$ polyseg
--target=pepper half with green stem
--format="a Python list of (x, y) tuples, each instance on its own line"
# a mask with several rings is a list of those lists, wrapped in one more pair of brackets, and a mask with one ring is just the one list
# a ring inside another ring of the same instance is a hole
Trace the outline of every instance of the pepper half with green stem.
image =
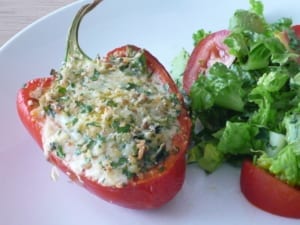
[[(189, 141), (191, 122), (183, 104), (183, 98), (178, 90), (176, 85), (166, 70), (158, 60), (146, 50), (130, 45), (122, 46), (111, 51), (103, 58), (95, 59), (101, 64), (96, 64), (101, 68), (105, 67), (106, 76), (110, 76), (117, 69), (129, 76), (139, 76), (144, 72), (166, 87), (174, 102), (180, 106), (175, 122), (178, 126), (176, 133), (169, 138), (173, 151), (163, 155), (159, 152), (165, 149), (165, 145), (160, 145), (149, 158), (159, 155), (162, 156), (152, 164), (147, 163), (150, 167), (138, 174), (133, 174), (126, 168), (125, 173), (129, 181), (123, 185), (104, 185), (97, 180), (92, 179), (83, 172), (78, 172), (66, 162), (67, 155), (62, 146), (54, 142), (50, 142), (50, 151), (45, 150), (45, 137), (44, 132), (47, 119), (55, 117), (64, 109), (65, 114), (71, 118), (64, 126), (72, 128), (78, 125), (80, 116), (91, 113), (99, 112), (100, 116), (104, 116), (104, 112), (83, 101), (75, 100), (73, 102), (78, 111), (68, 111), (68, 106), (63, 103), (72, 97), (65, 94), (79, 86), (84, 91), (84, 85), (80, 86), (80, 83), (73, 83), (65, 80), (64, 73), (67, 67), (72, 74), (73, 65), (77, 71), (86, 69), (86, 65), (91, 65), (94, 61), (84, 53), (78, 43), (78, 30), (82, 18), (102, 1), (96, 0), (80, 9), (75, 17), (69, 32), (66, 55), (63, 68), (57, 72), (52, 72), (52, 76), (31, 80), (17, 93), (17, 108), (21, 121), (46, 155), (49, 162), (53, 164), (66, 174), (73, 180), (104, 200), (126, 207), (140, 209), (160, 207), (174, 197), (181, 188), (184, 181), (186, 164), (185, 157)], [(128, 135), (131, 131), (132, 127), (121, 120), (113, 120), (106, 111), (107, 121), (111, 123), (110, 129), (116, 129), (120, 135)], [(75, 154), (79, 155), (86, 151), (90, 151), (95, 146), (97, 141), (102, 144), (106, 139), (98, 133), (94, 138), (89, 138), (82, 143), (82, 149), (76, 149)], [(59, 100), (55, 104), (51, 102), (45, 107), (40, 107), (43, 105), (41, 96), (50, 91), (55, 85), (55, 94)], [(100, 129), (101, 125), (98, 121), (90, 121), (87, 116), (86, 128), (90, 131)], [(110, 169), (123, 165), (129, 160), (121, 156), (118, 161), (110, 163)], [(112, 108), (118, 106), (114, 99), (108, 98), (105, 103), (107, 107)], [(93, 82), (98, 82), (100, 74), (96, 69), (89, 78)], [(142, 158), (145, 154), (142, 144), (136, 158)], [(126, 91), (139, 88), (135, 84), (128, 83)], [(136, 55), (140, 55), (139, 59), (133, 61), (127, 60)], [(149, 93), (142, 93), (144, 98), (134, 100), (144, 101)], [(84, 131), (80, 126), (79, 131), (85, 138)], [(88, 159), (85, 167), (90, 166)], [(64, 80), (69, 86), (63, 86)], [(73, 75), (79, 76), (77, 72)], [(145, 122), (144, 127), (148, 126)]]

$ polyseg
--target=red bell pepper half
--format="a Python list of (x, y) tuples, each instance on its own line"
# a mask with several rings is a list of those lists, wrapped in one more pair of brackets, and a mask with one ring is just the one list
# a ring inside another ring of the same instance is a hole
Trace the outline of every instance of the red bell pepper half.
[[(178, 149), (178, 154), (170, 154), (163, 163), (163, 172), (156, 167), (151, 169), (143, 174), (142, 178), (135, 177), (130, 180), (128, 184), (122, 187), (104, 186), (97, 182), (90, 179), (83, 174), (77, 174), (65, 164), (63, 159), (53, 153), (49, 153), (48, 160), (66, 174), (73, 180), (101, 198), (112, 203), (126, 207), (140, 209), (160, 207), (174, 197), (181, 188), (184, 183), (186, 163), (185, 156), (188, 145), (190, 133), (191, 123), (186, 110), (183, 107), (177, 119), (180, 125), (180, 129), (175, 136), (171, 137), (173, 145)], [(23, 88), (19, 90), (17, 97), (17, 110), (20, 118), (24, 125), (37, 143), (42, 149), (43, 143), (41, 135), (45, 119), (36, 116), (32, 110), (39, 106), (39, 101), (31, 94), (36, 91), (44, 92), (49, 88), (54, 79), (50, 76), (45, 78), (35, 79), (27, 83)], [(143, 50), (145, 55), (147, 67), (153, 72), (153, 76), (158, 76), (162, 83), (168, 85), (170, 92), (175, 93), (183, 106), (183, 99), (171, 77), (165, 69), (156, 58), (147, 51)], [(83, 16), (94, 8), (101, 0), (97, 0), (90, 4), (83, 6), (76, 16), (70, 30), (67, 49), (66, 61), (75, 51), (79, 51), (84, 57), (88, 58), (81, 50), (78, 44), (78, 30), (80, 22)], [(128, 48), (135, 50), (141, 50), (137, 47), (129, 45), (111, 50), (104, 59), (108, 61), (111, 56), (126, 56)]]

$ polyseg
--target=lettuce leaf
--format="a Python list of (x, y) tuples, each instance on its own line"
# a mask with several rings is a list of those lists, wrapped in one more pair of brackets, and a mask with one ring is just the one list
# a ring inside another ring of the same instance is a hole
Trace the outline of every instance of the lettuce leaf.
[(196, 163), (207, 172), (210, 173), (216, 170), (218, 167), (223, 161), (223, 155), (218, 151), (217, 150), (216, 145), (212, 143), (208, 143), (203, 146), (201, 144), (197, 145), (190, 149), (190, 152), (188, 156), (188, 163)]
[[(246, 157), (253, 157), (257, 165), (267, 170), (283, 181), (291, 185), (300, 186), (300, 66), (299, 62), (300, 56), (300, 40), (292, 29), (292, 20), (288, 18), (282, 18), (269, 24), (263, 14), (263, 4), (257, 0), (249, 0), (250, 6), (248, 10), (240, 9), (235, 12), (229, 22), (230, 35), (223, 41), (229, 47), (229, 53), (237, 57), (230, 67), (218, 62), (213, 65), (206, 74), (200, 76), (191, 88), (188, 103), (194, 124), (194, 130), (192, 136), (192, 142), (193, 146), (188, 153), (188, 162), (197, 164), (207, 172), (214, 172), (222, 162), (231, 162), (233, 158), (238, 161)], [(207, 33), (201, 29), (198, 35), (199, 39), (203, 38)]]
[(191, 104), (192, 109), (196, 111), (201, 111), (209, 109), (214, 105), (220, 106), (225, 108), (237, 111), (242, 111), (244, 106), (243, 95), (244, 97), (244, 91), (242, 87), (242, 82), (234, 71), (229, 70), (224, 64), (220, 63), (215, 63), (211, 68), (206, 76), (199, 76), (198, 80), (195, 82), (191, 88), (190, 94)]
[(251, 124), (243, 122), (232, 122), (228, 121), (225, 126), (225, 128), (223, 131), (220, 139), (217, 146), (218, 151), (222, 152), (224, 154), (230, 154), (234, 155), (243, 154), (251, 154), (251, 150), (253, 149), (253, 141), (258, 133), (259, 131), (258, 127), (255, 126)]
[(261, 167), (267, 170), (273, 174), (281, 180), (293, 186), (300, 186), (300, 141), (296, 141), (298, 142), (291, 143), (287, 145), (278, 152), (275, 156), (271, 157), (264, 153), (256, 160), (256, 164)]

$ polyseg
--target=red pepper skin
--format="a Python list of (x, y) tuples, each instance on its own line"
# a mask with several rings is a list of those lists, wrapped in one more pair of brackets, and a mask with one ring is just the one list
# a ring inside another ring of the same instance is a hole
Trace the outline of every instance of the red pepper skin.
[(42, 126), (43, 121), (39, 120), (36, 118), (32, 116), (31, 111), (36, 107), (37, 107), (38, 102), (35, 98), (31, 96), (31, 92), (39, 87), (42, 91), (43, 90), (47, 89), (51, 84), (53, 80), (53, 77), (49, 77), (45, 78), (40, 78), (29, 81), (23, 88), (18, 91), (17, 98), (17, 108), (18, 114), (23, 124), (28, 131), (41, 148), (42, 148), (42, 144), (41, 131), (43, 124)]
[(274, 214), (286, 217), (295, 218), (300, 218), (300, 192), (299, 188), (292, 187), (276, 178), (266, 171), (256, 166), (250, 161), (244, 161), (242, 167), (240, 179), (240, 184), (241, 190), (246, 199), (254, 205), (263, 210)]
[[(70, 178), (101, 198), (109, 202), (125, 207), (137, 209), (147, 209), (160, 207), (172, 199), (182, 187), (185, 178), (186, 162), (185, 157), (189, 142), (191, 126), (191, 122), (187, 112), (183, 107), (178, 119), (180, 126), (180, 131), (172, 138), (174, 146), (178, 149), (178, 153), (170, 155), (166, 160), (163, 165), (164, 170), (162, 172), (158, 167), (153, 169), (144, 174), (143, 178), (136, 178), (132, 180), (125, 186), (120, 188), (114, 187), (106, 187), (88, 178), (82, 174), (77, 175), (65, 165), (63, 160), (52, 153), (49, 154), (48, 160), (62, 171), (67, 174)], [(31, 112), (39, 102), (31, 97), (30, 93), (38, 88), (45, 90), (51, 85), (53, 78), (49, 77), (47, 78), (36, 79), (29, 82), (18, 92), (17, 99), (17, 108), (21, 121), (38, 144), (42, 149), (42, 140), (41, 133), (43, 126), (43, 120), (35, 118)], [(183, 106), (183, 98), (179, 92), (176, 85), (166, 70), (155, 57), (145, 50), (144, 51), (147, 65), (149, 69), (153, 71), (153, 75), (159, 77), (162, 83), (169, 85), (170, 91), (176, 93)], [(105, 59), (108, 60), (112, 55), (125, 56), (128, 47), (139, 50), (136, 46), (127, 45), (116, 49), (108, 53)]]
[(183, 87), (187, 94), (190, 92), (190, 88), (197, 79), (199, 75), (204, 73), (216, 62), (221, 62), (228, 66), (232, 64), (235, 59), (233, 55), (229, 54), (228, 47), (223, 43), (226, 37), (230, 34), (230, 30), (221, 30), (210, 34), (198, 43), (193, 50), (189, 59), (185, 70), (183, 76)]

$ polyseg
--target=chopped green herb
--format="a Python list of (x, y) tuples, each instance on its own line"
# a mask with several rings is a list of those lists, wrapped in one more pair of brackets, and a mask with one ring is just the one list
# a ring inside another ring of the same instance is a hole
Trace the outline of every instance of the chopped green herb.
[(90, 79), (93, 81), (97, 81), (99, 79), (100, 73), (100, 72), (95, 69), (93, 74)]
[(122, 172), (123, 172), (124, 176), (125, 174), (128, 179), (132, 179), (136, 174), (131, 172), (126, 168), (124, 168)]
[(120, 157), (118, 160), (118, 161), (111, 162), (111, 166), (114, 168), (122, 167), (123, 166), (128, 163), (128, 161), (126, 157)]
[(118, 105), (116, 102), (111, 99), (110, 99), (106, 102), (107, 106), (113, 107), (117, 107)]
[(64, 87), (60, 86), (56, 87), (58, 88), (58, 93), (62, 95), (65, 95), (67, 91), (68, 90)]
[(56, 113), (51, 107), (51, 105), (48, 105), (44, 107), (44, 110), (47, 115), (53, 117), (54, 118), (56, 114)]
[(116, 129), (116, 132), (121, 133), (125, 133), (129, 132), (131, 128), (130, 124), (126, 124), (122, 126), (121, 125), (120, 121), (119, 120), (116, 120), (112, 121), (112, 127), (115, 131)]
[(86, 123), (86, 126), (101, 127), (101, 126), (98, 122), (94, 121), (92, 122)]
[(75, 101), (76, 105), (80, 107), (80, 113), (89, 113), (93, 111), (93, 107), (92, 106), (79, 101)]
[(57, 145), (56, 152), (57, 156), (61, 158), (64, 158), (65, 156), (65, 152), (64, 154), (63, 147), (61, 145)]
[(106, 137), (100, 134), (97, 134), (97, 135), (96, 139), (101, 142), (105, 142), (106, 141)]
[(130, 82), (129, 83), (128, 82), (124, 88), (127, 90), (129, 90), (136, 89), (140, 86), (134, 83)]
[[(122, 63), (121, 66), (119, 63), (119, 69), (127, 75), (132, 76), (137, 76), (147, 74), (146, 72), (147, 68), (146, 59), (144, 54), (140, 54), (139, 52), (135, 52), (136, 56), (130, 60)], [(131, 51), (134, 52), (134, 50)]]
[(91, 139), (87, 142), (86, 147), (88, 149), (92, 149), (95, 145), (96, 143), (97, 142), (92, 139)]
[(72, 121), (72, 125), (74, 126), (78, 121), (78, 118), (76, 116)]

